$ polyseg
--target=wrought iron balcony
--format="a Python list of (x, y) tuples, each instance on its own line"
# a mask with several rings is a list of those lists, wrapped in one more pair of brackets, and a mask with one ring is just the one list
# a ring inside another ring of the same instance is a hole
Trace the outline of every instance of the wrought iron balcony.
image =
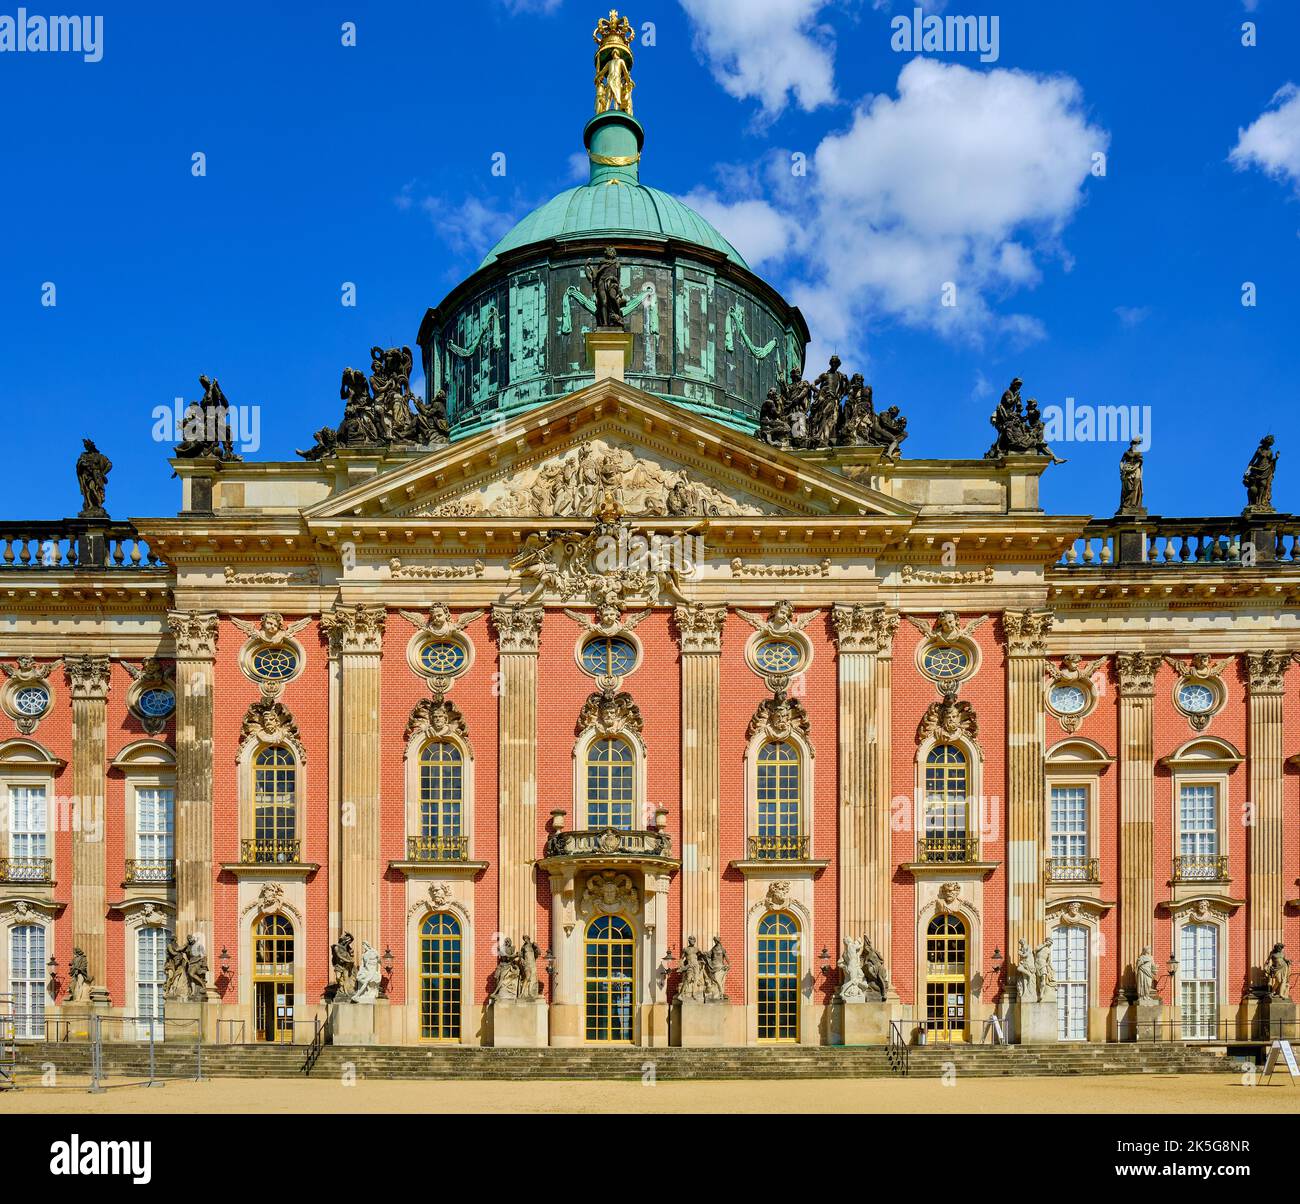
[(463, 835), (444, 835), (429, 836), (408, 836), (407, 841), (407, 860), (414, 862), (451, 862), (466, 861), (468, 857), (468, 837)]
[(1228, 880), (1228, 859), (1226, 855), (1190, 855), (1176, 856), (1173, 860), (1173, 881), (1178, 882), (1190, 882), (1201, 881), (1222, 882)]
[(918, 837), (917, 860), (921, 863), (972, 863), (979, 860), (979, 837), (944, 834)]
[(0, 881), (11, 883), (48, 883), (52, 881), (52, 859), (44, 857), (0, 857)]
[(555, 832), (548, 839), (545, 850), (545, 857), (621, 857), (667, 859), (671, 858), (671, 837), (665, 832), (654, 830), (623, 830), (606, 828), (600, 829)]
[(1099, 858), (1079, 856), (1063, 856), (1047, 858), (1047, 881), (1052, 882), (1070, 882), (1099, 883)]
[(300, 854), (301, 840), (285, 838), (265, 839), (260, 838), (241, 841), (241, 862), (246, 865), (265, 864), (300, 864)]
[(790, 861), (807, 860), (809, 853), (809, 837), (800, 835), (763, 835), (748, 837), (749, 859), (756, 860)]
[(126, 863), (126, 883), (132, 884), (170, 883), (174, 881), (174, 861), (167, 859), (128, 859)]

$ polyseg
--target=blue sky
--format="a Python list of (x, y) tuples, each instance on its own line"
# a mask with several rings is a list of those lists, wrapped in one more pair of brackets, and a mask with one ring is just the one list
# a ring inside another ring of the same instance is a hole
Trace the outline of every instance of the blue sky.
[[(1199, 0), (1195, 3), (928, 3), (927, 13), (998, 16), (998, 55), (895, 52), (890, 21), (914, 5), (881, 0), (653, 0), (627, 10), (638, 28), (653, 21), (655, 45), (636, 51), (637, 115), (648, 131), (642, 179), (696, 202), (772, 282), (803, 306), (814, 332), (813, 369), (831, 348), (873, 383), (877, 404), (899, 404), (911, 421), (907, 457), (981, 456), (993, 437), (987, 417), (1012, 374), (1043, 404), (1151, 406), (1146, 498), (1153, 514), (1235, 514), (1245, 502), (1240, 475), (1261, 434), (1272, 430), (1282, 451), (1274, 503), (1300, 511), (1300, 323), (1300, 7), (1289, 0)], [(197, 397), (199, 372), (218, 376), (231, 402), (261, 406), (261, 459), (290, 459), (320, 425), (338, 422), (341, 368), (366, 364), (371, 344), (413, 344), (420, 319), (520, 215), (571, 184), (592, 99), (590, 30), (609, 0), (473, 0), (466, 3), (102, 4), (103, 60), (65, 54), (1, 53), (0, 346), (8, 472), (0, 478), (0, 518), (59, 517), (79, 509), (73, 463), (87, 434), (115, 461), (107, 504), (116, 517), (175, 513), (180, 491), (152, 434), (154, 407)], [(1044, 481), (1043, 504), (1055, 512), (1109, 514), (1115, 507), (1120, 443), (1062, 442)], [(357, 306), (339, 304), (345, 281), (357, 284)], [(956, 284), (956, 307), (939, 304), (943, 283)], [(343, 22), (357, 23), (357, 45), (342, 46)], [(807, 175), (791, 175), (792, 154), (807, 155)], [(1255, 22), (1257, 46), (1242, 46), (1245, 21)], [(207, 176), (192, 175), (193, 153), (206, 155)], [(491, 175), (494, 153), (506, 154), (506, 176)], [(1091, 175), (1094, 151), (1105, 153), (1105, 176)], [(1240, 304), (1246, 281), (1258, 290), (1254, 307)], [(55, 284), (57, 305), (42, 305), (44, 283)]]

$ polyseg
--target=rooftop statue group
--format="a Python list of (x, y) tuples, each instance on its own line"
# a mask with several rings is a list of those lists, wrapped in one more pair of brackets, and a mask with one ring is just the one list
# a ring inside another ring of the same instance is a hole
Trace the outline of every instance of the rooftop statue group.
[(811, 382), (803, 378), (801, 365), (792, 366), (789, 377), (770, 390), (760, 410), (758, 437), (772, 446), (795, 449), (824, 449), (838, 446), (883, 448), (886, 460), (895, 460), (907, 435), (907, 421), (896, 405), (880, 413), (874, 409), (872, 390), (860, 373), (849, 377), (840, 371), (841, 361), (837, 356), (831, 356), (828, 370)]
[(1037, 400), (1032, 398), (1022, 405), (1020, 393), (1023, 382), (1019, 377), (1013, 379), (990, 419), (997, 433), (994, 443), (985, 454), (985, 459), (998, 459), (1010, 454), (1047, 456), (1053, 464), (1064, 464), (1065, 460), (1056, 456), (1045, 440), (1045, 425)]
[(890, 982), (883, 958), (867, 935), (861, 938), (845, 937), (843, 943), (843, 952), (837, 964), (841, 978), (837, 999), (844, 1003), (885, 1000), (888, 995)]
[(731, 968), (729, 958), (720, 938), (716, 937), (707, 954), (697, 946), (696, 937), (688, 937), (681, 957), (679, 986), (676, 998), (680, 1002), (722, 1002), (728, 999), (725, 988), (727, 976)]
[(314, 433), (314, 446), (296, 453), (313, 462), (332, 456), (342, 447), (407, 445), (424, 448), (443, 446), (449, 442), (450, 431), (446, 390), (439, 390), (428, 403), (409, 388), (413, 359), (410, 347), (384, 349), (377, 346), (371, 349), (371, 371), (369, 377), (361, 370), (348, 367), (343, 372), (339, 396), (345, 403), (342, 421), (337, 428), (324, 427)]
[(210, 458), (225, 461), (241, 461), (243, 457), (234, 451), (231, 424), (229, 420), (229, 403), (217, 380), (201, 374), (199, 380), (204, 393), (201, 399), (188, 405), (182, 418), (180, 439), (173, 450), (177, 458)]

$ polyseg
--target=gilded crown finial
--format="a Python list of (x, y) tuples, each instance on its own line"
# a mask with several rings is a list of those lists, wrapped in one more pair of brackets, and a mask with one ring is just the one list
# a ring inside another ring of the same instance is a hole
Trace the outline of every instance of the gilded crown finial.
[(617, 9), (611, 9), (608, 16), (599, 20), (593, 35), (594, 40), (602, 47), (610, 43), (620, 42), (629, 48), (635, 37), (635, 31), (626, 16), (620, 16)]
[(596, 53), (596, 112), (621, 111), (631, 116), (633, 112), (632, 91), (635, 86), (630, 73), (632, 58), (631, 45), (635, 37), (635, 31), (626, 16), (620, 16), (616, 9), (611, 9), (608, 17), (599, 19), (593, 37), (598, 46)]

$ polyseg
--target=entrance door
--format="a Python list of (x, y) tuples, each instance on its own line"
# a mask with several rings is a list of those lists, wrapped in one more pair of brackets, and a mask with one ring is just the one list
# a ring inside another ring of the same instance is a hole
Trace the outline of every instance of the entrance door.
[(149, 926), (138, 929), (136, 937), (137, 1040), (163, 1040), (164, 988), (167, 930), (158, 927)]
[(621, 916), (599, 916), (592, 921), (587, 930), (585, 945), (585, 1036), (587, 1041), (632, 1043), (634, 1028), (634, 978), (635, 958), (633, 931), (629, 922)]
[(460, 924), (450, 913), (437, 913), (427, 916), (420, 929), (420, 1035), (422, 1040), (458, 1042), (461, 1036), (461, 968), (462, 942)]
[(787, 912), (767, 913), (759, 922), (757, 941), (757, 1037), (760, 1042), (797, 1042), (799, 1038), (799, 989), (800, 985), (799, 926), (795, 918)]
[(294, 997), (293, 971), (294, 967), (294, 933), (292, 924), (286, 916), (276, 913), (261, 918), (254, 927), (253, 977), (256, 1037), (257, 1041), (291, 1043), (293, 1039)]
[(929, 1040), (960, 1042), (967, 1040), (967, 933), (963, 921), (955, 915), (935, 916), (927, 928), (926, 1025)]
[(46, 929), (40, 925), (19, 925), (11, 928), (10, 959), (10, 987), (13, 1000), (14, 1032), (17, 1038), (39, 1039), (45, 1037), (46, 965)]
[(1058, 1036), (1061, 1041), (1086, 1041), (1088, 1014), (1088, 950), (1087, 929), (1079, 925), (1061, 925), (1053, 932), (1052, 956), (1057, 988), (1058, 1010)]

